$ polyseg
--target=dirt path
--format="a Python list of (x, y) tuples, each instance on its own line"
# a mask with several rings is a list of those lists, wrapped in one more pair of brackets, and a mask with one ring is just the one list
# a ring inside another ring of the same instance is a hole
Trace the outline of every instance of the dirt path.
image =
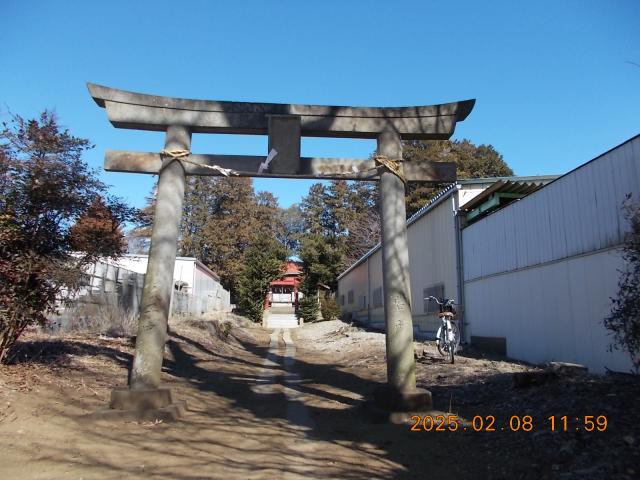
[(176, 397), (188, 401), (188, 414), (179, 423), (86, 423), (81, 415), (105, 406), (111, 386), (124, 385), (133, 347), (123, 340), (67, 338), (62, 341), (32, 337), (29, 350), (39, 353), (36, 360), (0, 369), (0, 479), (112, 479), (133, 478), (192, 479), (413, 478), (472, 479), (533, 478), (636, 478), (639, 471), (637, 454), (638, 384), (612, 381), (559, 379), (544, 385), (514, 391), (511, 374), (534, 368), (493, 359), (463, 357), (452, 367), (440, 361), (430, 349), (419, 365), (418, 381), (432, 390), (436, 408), (470, 418), (474, 415), (493, 415), (502, 426), (507, 414), (540, 417), (552, 414), (609, 415), (609, 426), (606, 432), (552, 432), (541, 424), (531, 432), (411, 432), (407, 426), (374, 423), (361, 404), (384, 379), (384, 340), (381, 334), (356, 331), (336, 322), (309, 326), (295, 331), (232, 328), (229, 339), (207, 323), (174, 326), (167, 348), (164, 380)]

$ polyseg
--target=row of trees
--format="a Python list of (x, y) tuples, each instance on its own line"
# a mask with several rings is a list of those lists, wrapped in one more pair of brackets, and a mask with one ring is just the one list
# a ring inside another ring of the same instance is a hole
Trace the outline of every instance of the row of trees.
[[(285, 253), (282, 257), (286, 259), (286, 246), (287, 242), (284, 224), (284, 214), (278, 205), (277, 198), (268, 192), (255, 192), (251, 179), (247, 178), (217, 177), (195, 177), (188, 177), (184, 203), (178, 250), (180, 255), (195, 257), (220, 275), (223, 286), (231, 291), (233, 297), (237, 300), (241, 281), (241, 276), (249, 249), (258, 243), (266, 240), (277, 243), (271, 251), (280, 246)], [(142, 209), (139, 223), (130, 234), (132, 249), (139, 253), (147, 251), (153, 223), (153, 213), (155, 209), (155, 195), (151, 194), (147, 199), (147, 205)]]
[[(313, 184), (299, 205), (293, 205), (286, 209), (279, 208), (276, 197), (267, 192), (255, 192), (250, 179), (218, 177), (191, 177), (188, 182), (185, 198), (179, 250), (181, 255), (197, 257), (220, 275), (224, 286), (230, 290), (234, 299), (257, 319), (257, 291), (266, 293), (269, 281), (282, 272), (272, 272), (269, 279), (264, 278), (258, 283), (262, 286), (248, 299), (249, 271), (271, 271), (267, 266), (277, 257), (296, 255), (303, 261), (304, 281), (301, 288), (308, 300), (302, 309), (312, 318), (315, 314), (311, 299), (316, 297), (318, 284), (335, 291), (339, 274), (380, 241), (380, 225), (377, 184), (373, 182), (332, 181)], [(512, 175), (512, 171), (493, 147), (484, 145), (477, 147), (467, 140), (430, 142), (404, 142), (404, 156), (407, 161), (431, 160), (456, 162), (460, 178)], [(413, 214), (436, 194), (439, 188), (411, 182), (407, 190), (407, 214)], [(153, 221), (154, 198), (152, 194), (142, 212), (142, 220), (132, 235), (144, 249)], [(271, 252), (273, 256), (268, 258), (263, 255), (248, 255), (251, 246), (259, 242), (263, 251)], [(270, 246), (264, 244), (264, 239), (272, 239)]]
[[(133, 248), (144, 249), (150, 236), (153, 219), (154, 202), (152, 194), (145, 209), (139, 212), (110, 195), (106, 186), (81, 158), (92, 146), (88, 140), (76, 137), (61, 127), (53, 113), (45, 112), (39, 118), (27, 120), (15, 115), (1, 127), (0, 139), (0, 360), (5, 359), (9, 350), (25, 327), (33, 322), (44, 324), (48, 313), (53, 312), (61, 289), (79, 285), (83, 267), (101, 257), (114, 257), (126, 251), (121, 225), (135, 220), (137, 226), (131, 235)], [(250, 179), (207, 177), (190, 177), (186, 193), (179, 249), (181, 255), (197, 257), (220, 274), (224, 285), (252, 318), (259, 318), (269, 282), (281, 274), (280, 266), (287, 256), (296, 255), (304, 262), (305, 279), (301, 290), (312, 300), (320, 284), (335, 291), (339, 274), (379, 241), (378, 193), (375, 183), (336, 181), (314, 184), (300, 204), (281, 210), (274, 195), (267, 192), (255, 192)], [(430, 158), (458, 162), (463, 176), (511, 174), (493, 147), (476, 147), (467, 141), (460, 142), (406, 143), (406, 160)], [(410, 185), (408, 195), (409, 213), (424, 203), (435, 190)]]
[[(354, 262), (380, 241), (380, 225), (377, 184), (373, 182), (357, 182), (335, 181), (314, 184), (299, 205), (293, 205), (286, 209), (279, 208), (276, 197), (267, 192), (255, 192), (250, 179), (218, 177), (191, 177), (188, 182), (185, 198), (179, 250), (181, 255), (195, 256), (221, 275), (223, 285), (230, 290), (236, 302), (243, 303), (244, 292), (241, 296), (241, 282), (247, 283), (243, 276), (247, 261), (247, 253), (251, 245), (265, 238), (273, 239), (283, 246), (287, 256), (296, 255), (303, 261), (305, 277), (302, 292), (310, 298), (314, 296), (319, 283), (335, 290), (337, 286), (337, 277), (348, 265)], [(432, 160), (457, 162), (460, 179), (484, 176), (507, 176), (513, 173), (493, 146), (482, 145), (478, 147), (467, 140), (429, 142), (412, 141), (404, 143), (404, 158), (408, 161)], [(407, 190), (407, 214), (412, 215), (435, 195), (440, 188), (411, 182)], [(142, 220), (132, 234), (139, 248), (144, 249), (150, 236), (153, 219), (154, 198), (151, 194), (142, 213)], [(267, 251), (282, 253), (274, 244)]]
[[(150, 237), (154, 206), (153, 195), (149, 197), (147, 206), (140, 212), (108, 194), (108, 188), (82, 160), (82, 154), (93, 147), (88, 140), (76, 137), (60, 126), (54, 114), (45, 111), (37, 118), (29, 120), (14, 115), (0, 129), (0, 362), (6, 362), (17, 339), (29, 324), (45, 325), (47, 313), (54, 313), (61, 289), (74, 289), (81, 283), (83, 268), (100, 257), (116, 257), (125, 251), (126, 245), (121, 226), (127, 222), (137, 222), (128, 244), (143, 250)], [(273, 194), (254, 191), (251, 179), (191, 177), (188, 181), (180, 241), (180, 254), (197, 257), (221, 275), (223, 283), (250, 317), (259, 321), (270, 281), (280, 275), (286, 256), (297, 255), (303, 262), (304, 278), (302, 289), (306, 299), (302, 306), (303, 316), (313, 320), (317, 315), (316, 291), (320, 285), (335, 291), (338, 275), (379, 241), (378, 193), (375, 183), (335, 181), (314, 184), (300, 204), (281, 210)], [(637, 370), (640, 333), (638, 327), (639, 242), (640, 218), (638, 206), (629, 200), (625, 207), (632, 229), (623, 253), (628, 265), (620, 280), (620, 292), (604, 325), (614, 333), (615, 346), (630, 351)], [(409, 161), (428, 160), (457, 162), (459, 178), (508, 176), (514, 173), (491, 145), (474, 146), (469, 140), (430, 142), (404, 142), (404, 158)], [(438, 192), (438, 188), (410, 183), (407, 192), (407, 214), (412, 215)]]

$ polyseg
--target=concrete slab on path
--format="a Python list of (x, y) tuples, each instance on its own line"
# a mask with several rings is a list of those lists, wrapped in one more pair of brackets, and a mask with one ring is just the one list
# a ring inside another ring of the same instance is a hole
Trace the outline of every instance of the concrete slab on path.
[(298, 320), (294, 314), (269, 314), (266, 321), (266, 327), (272, 329), (276, 329), (280, 328), (284, 329), (297, 328), (298, 326)]

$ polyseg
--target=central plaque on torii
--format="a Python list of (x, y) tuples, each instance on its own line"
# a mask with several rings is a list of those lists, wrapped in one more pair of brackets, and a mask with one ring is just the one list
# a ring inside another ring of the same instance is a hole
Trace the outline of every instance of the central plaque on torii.
[[(444, 162), (405, 162), (402, 158), (402, 140), (442, 140), (450, 138), (458, 122), (464, 120), (472, 110), (475, 100), (424, 106), (396, 107), (352, 107), (197, 100), (148, 95), (88, 83), (90, 94), (98, 105), (106, 109), (109, 120), (115, 127), (166, 132), (164, 149), (155, 152), (106, 151), (105, 171), (159, 174), (155, 217), (129, 389), (117, 389), (112, 392), (111, 407), (116, 410), (147, 412), (153, 409), (156, 416), (172, 407), (170, 392), (159, 387), (181, 213), (187, 175), (223, 175), (228, 176), (362, 180), (379, 181), (382, 227), (383, 283), (385, 313), (388, 387), (377, 395), (380, 405), (393, 409), (408, 410), (428, 406), (431, 399), (429, 392), (416, 388), (406, 226), (405, 182), (452, 183), (456, 181), (455, 164)], [(192, 133), (268, 135), (269, 145), (265, 156), (198, 154), (190, 151)], [(327, 158), (300, 157), (302, 136), (377, 139), (378, 148), (372, 159)]]

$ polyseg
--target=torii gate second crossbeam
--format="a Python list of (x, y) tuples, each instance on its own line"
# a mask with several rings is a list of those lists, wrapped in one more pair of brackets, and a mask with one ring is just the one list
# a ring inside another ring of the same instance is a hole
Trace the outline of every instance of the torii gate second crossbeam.
[[(141, 303), (141, 313), (129, 387), (112, 391), (111, 407), (116, 410), (145, 412), (171, 408), (171, 393), (159, 384), (173, 282), (173, 273), (187, 175), (228, 175), (255, 177), (379, 180), (382, 226), (383, 284), (386, 329), (387, 385), (376, 397), (380, 405), (391, 410), (407, 411), (431, 406), (431, 396), (428, 391), (416, 388), (406, 226), (405, 182), (453, 183), (456, 179), (455, 164), (442, 162), (403, 162), (401, 140), (440, 140), (450, 138), (458, 121), (464, 120), (473, 108), (475, 100), (427, 106), (399, 107), (350, 107), (194, 100), (139, 94), (88, 83), (90, 94), (98, 105), (106, 109), (110, 121), (116, 128), (166, 131), (164, 150), (157, 153), (106, 151), (105, 170), (159, 175), (154, 222), (146, 277)], [(212, 133), (268, 135), (271, 160), (267, 165), (264, 157), (236, 155), (199, 155), (190, 152), (192, 133)], [(377, 139), (377, 153), (372, 160), (314, 158), (300, 157), (301, 136)]]

